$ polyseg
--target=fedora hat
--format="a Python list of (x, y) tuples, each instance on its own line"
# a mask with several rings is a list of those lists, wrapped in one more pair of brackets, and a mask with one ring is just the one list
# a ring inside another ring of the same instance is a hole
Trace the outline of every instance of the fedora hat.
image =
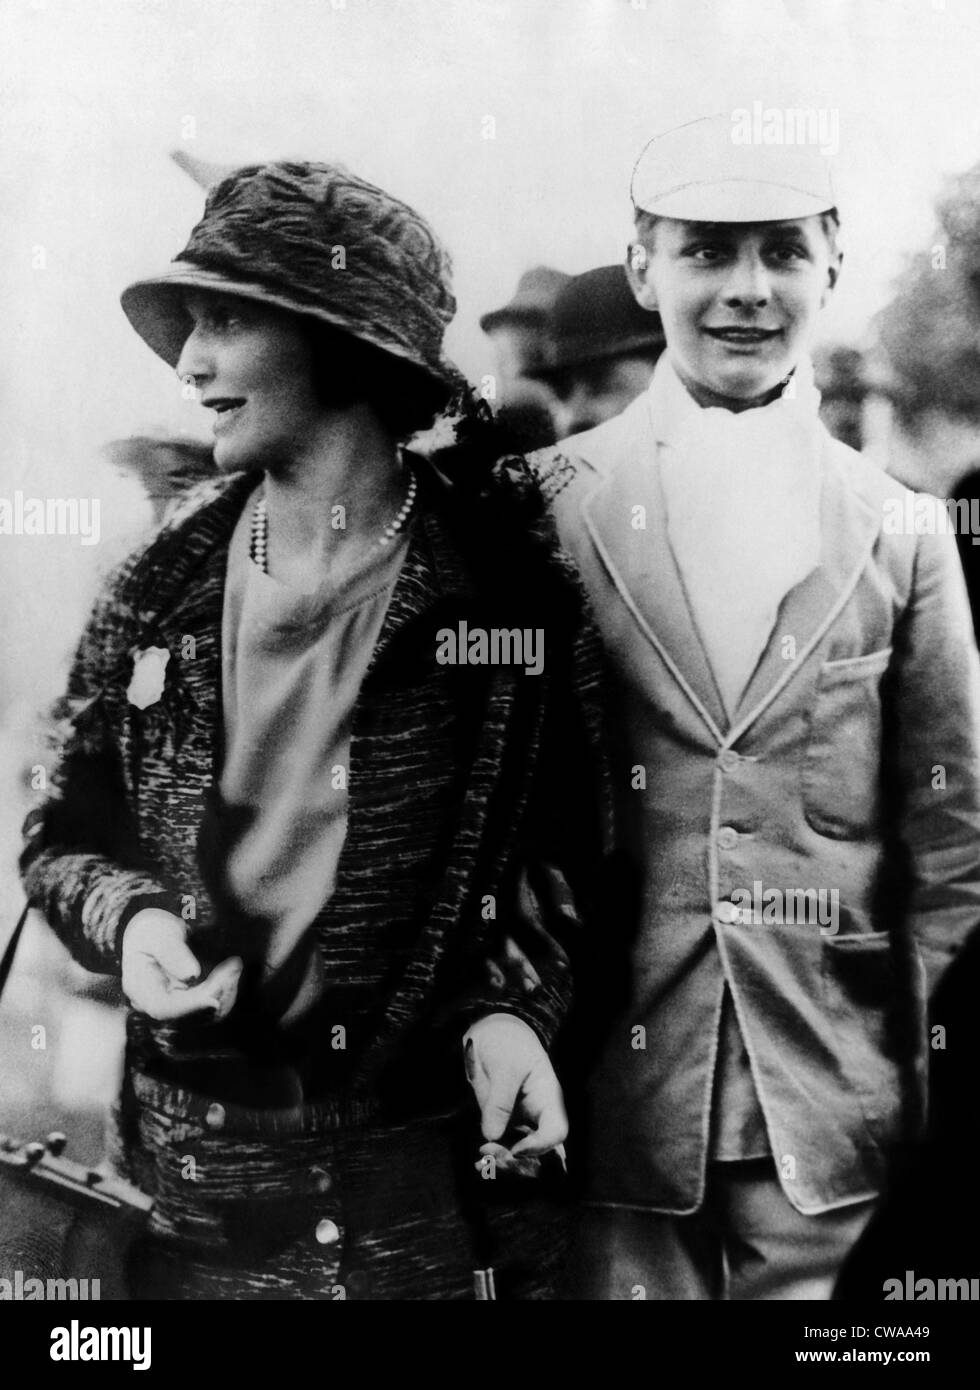
[(494, 329), (508, 323), (540, 324), (548, 318), (557, 295), (573, 278), (565, 273), (547, 266), (540, 265), (532, 268), (521, 275), (514, 295), (508, 303), (482, 316), (479, 321), (481, 329), (486, 333), (492, 333)]
[(551, 318), (550, 353), (546, 362), (527, 374), (545, 382), (562, 372), (601, 360), (638, 352), (659, 352), (666, 344), (659, 313), (641, 308), (631, 291), (623, 264), (616, 264), (593, 269), (570, 279), (556, 298)]

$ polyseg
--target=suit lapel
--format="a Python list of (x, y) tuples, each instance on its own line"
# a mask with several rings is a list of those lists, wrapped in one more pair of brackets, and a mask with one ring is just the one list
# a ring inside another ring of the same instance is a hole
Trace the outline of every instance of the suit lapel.
[(781, 604), (767, 646), (739, 702), (727, 740), (733, 743), (754, 723), (795, 676), (829, 629), (854, 591), (880, 527), (881, 515), (854, 485), (854, 479), (842, 465), (833, 441), (827, 438), (822, 454), (821, 527), (821, 561), (818, 567), (787, 593)]
[[(658, 442), (650, 411), (634, 414), (629, 431), (619, 431), (607, 456), (596, 454), (591, 460), (600, 480), (580, 502), (581, 519), (594, 550), (638, 630), (657, 651), (671, 675), (719, 744), (733, 744), (757, 719), (797, 673), (852, 594), (878, 530), (881, 517), (857, 489), (839, 459), (833, 441), (827, 438), (821, 457), (821, 564), (785, 595), (767, 646), (738, 704), (730, 727), (711, 667), (697, 629), (667, 533), (665, 504), (660, 478), (661, 451), (669, 446)], [(634, 527), (635, 506), (645, 507), (645, 529)]]
[[(651, 643), (716, 740), (721, 742), (727, 719), (708, 659), (697, 630), (669, 540), (655, 444), (651, 452), (626, 457), (582, 503), (582, 518), (596, 552), (642, 636)], [(634, 525), (639, 505), (644, 508), (645, 527)]]

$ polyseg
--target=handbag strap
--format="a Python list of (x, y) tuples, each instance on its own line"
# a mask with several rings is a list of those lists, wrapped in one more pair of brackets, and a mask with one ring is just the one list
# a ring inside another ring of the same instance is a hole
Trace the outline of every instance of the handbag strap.
[(29, 902), (24, 908), (16, 925), (5, 947), (0, 963), (0, 996), (2, 996), (5, 985), (12, 969), (17, 948), (31, 909)]

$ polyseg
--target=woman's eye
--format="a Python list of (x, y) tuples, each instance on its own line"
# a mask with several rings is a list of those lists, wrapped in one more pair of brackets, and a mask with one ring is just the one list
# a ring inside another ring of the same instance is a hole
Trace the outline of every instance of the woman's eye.
[(242, 324), (242, 316), (240, 312), (233, 308), (218, 305), (209, 307), (193, 315), (197, 325), (207, 332), (219, 334), (235, 330)]
[(724, 249), (718, 246), (712, 245), (693, 246), (687, 253), (694, 258), (703, 262), (712, 263), (723, 258), (724, 254)]

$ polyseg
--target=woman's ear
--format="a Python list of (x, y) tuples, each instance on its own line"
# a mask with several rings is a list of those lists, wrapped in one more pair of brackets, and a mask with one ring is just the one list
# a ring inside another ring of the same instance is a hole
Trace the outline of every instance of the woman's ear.
[(657, 310), (658, 304), (653, 285), (649, 277), (649, 254), (643, 242), (635, 242), (628, 245), (626, 261), (626, 273), (633, 295), (642, 308), (649, 310)]

